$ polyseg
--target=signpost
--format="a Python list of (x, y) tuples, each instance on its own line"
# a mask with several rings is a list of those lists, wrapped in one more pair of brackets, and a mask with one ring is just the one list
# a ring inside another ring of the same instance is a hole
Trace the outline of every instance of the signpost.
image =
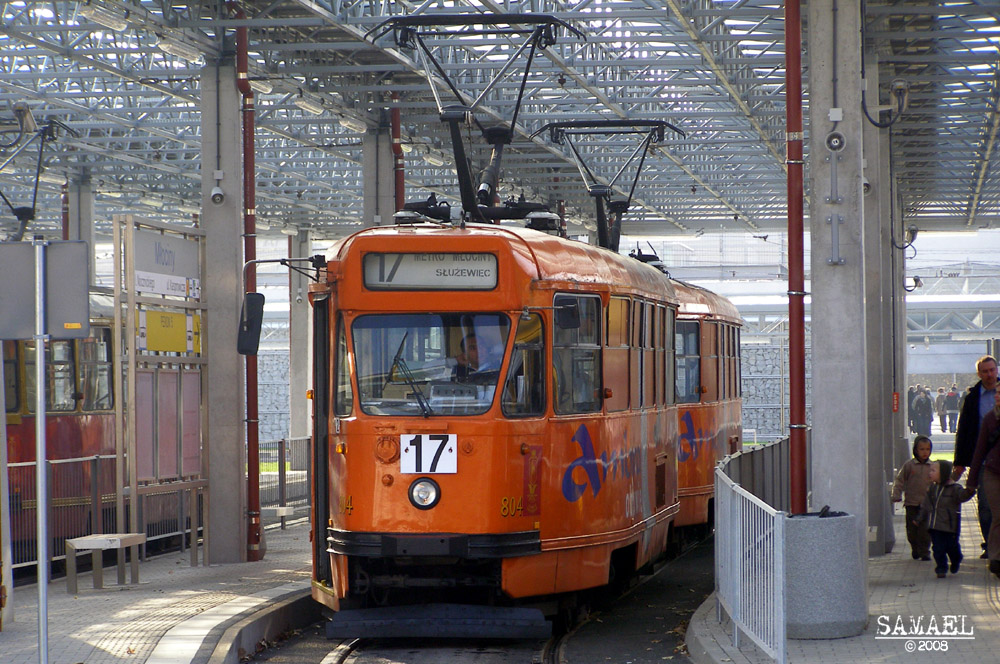
[[(36, 518), (39, 664), (48, 664), (47, 590), (49, 579), (48, 493), (46, 463), (46, 343), (51, 339), (79, 339), (89, 337), (89, 248), (86, 242), (50, 242), (37, 238), (29, 242), (0, 243), (0, 312), (0, 339), (33, 339), (35, 348), (36, 422)], [(33, 300), (27, 296), (33, 292)]]

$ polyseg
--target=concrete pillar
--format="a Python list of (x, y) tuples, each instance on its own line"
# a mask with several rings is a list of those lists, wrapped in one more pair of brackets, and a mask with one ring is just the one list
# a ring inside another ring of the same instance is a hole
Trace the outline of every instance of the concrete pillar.
[[(311, 436), (312, 430), (310, 405), (306, 397), (306, 390), (312, 383), (312, 350), (311, 307), (308, 301), (308, 285), (310, 281), (307, 277), (295, 271), (289, 270), (289, 348), (295, 350), (289, 353), (289, 430), (287, 435), (294, 438)], [(305, 257), (313, 255), (311, 244), (311, 234), (306, 230), (300, 230), (297, 236), (289, 238), (289, 257)], [(307, 348), (307, 352), (300, 351)]]
[[(859, 558), (865, 569), (867, 557), (868, 483), (865, 467), (869, 458), (868, 403), (868, 367), (859, 368), (859, 359), (865, 358), (870, 341), (865, 306), (865, 267), (862, 192), (862, 120), (859, 79), (861, 49), (858, 1), (840, 3), (835, 13), (832, 0), (808, 2), (808, 25), (826, 27), (809, 32), (810, 109), (810, 191), (812, 379), (812, 510), (829, 504), (830, 509), (856, 515)], [(866, 579), (866, 568), (860, 578)]]
[[(891, 269), (887, 264), (891, 259), (891, 246), (887, 183), (888, 167), (888, 129), (880, 128), (865, 119), (863, 123), (863, 197), (864, 219), (863, 239), (865, 270), (864, 294), (865, 312), (868, 323), (866, 363), (868, 379), (867, 416), (869, 447), (868, 477), (869, 499), (869, 555), (883, 555), (891, 551), (895, 541), (892, 520), (893, 509), (886, 486), (893, 479), (892, 394), (893, 390), (891, 360), (893, 355)], [(873, 52), (866, 53), (866, 100), (870, 115), (877, 119), (878, 89), (878, 59)]]
[(388, 126), (368, 131), (363, 135), (363, 153), (362, 157), (363, 179), (363, 222), (365, 227), (392, 225), (395, 211), (393, 160), (390, 130)]
[[(241, 99), (236, 87), (235, 65), (227, 60), (218, 65), (211, 64), (202, 69), (202, 224), (205, 231), (203, 294), (208, 307), (203, 324), (203, 348), (208, 362), (203, 371), (203, 388), (207, 393), (208, 414), (204, 439), (210, 495), (208, 521), (210, 532), (208, 561), (213, 564), (246, 561), (247, 541), (245, 423), (245, 375), (242, 358), (235, 350), (242, 295), (243, 248), (242, 243), (242, 182)], [(211, 191), (216, 185), (224, 191), (224, 199), (220, 204), (211, 201)]]
[(83, 175), (70, 181), (67, 188), (69, 198), (68, 203), (68, 217), (67, 240), (81, 240), (87, 242), (90, 250), (89, 285), (96, 285), (96, 263), (94, 251), (93, 184), (89, 173), (84, 173)]

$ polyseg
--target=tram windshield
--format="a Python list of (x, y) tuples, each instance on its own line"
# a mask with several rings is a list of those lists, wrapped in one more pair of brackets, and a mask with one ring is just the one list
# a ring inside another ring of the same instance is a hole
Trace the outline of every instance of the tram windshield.
[(490, 408), (496, 391), (510, 327), (509, 316), (499, 313), (441, 313), (437, 314), (386, 314), (361, 316), (352, 323), (353, 346), (361, 409), (365, 414), (396, 416), (440, 416), (481, 414)]

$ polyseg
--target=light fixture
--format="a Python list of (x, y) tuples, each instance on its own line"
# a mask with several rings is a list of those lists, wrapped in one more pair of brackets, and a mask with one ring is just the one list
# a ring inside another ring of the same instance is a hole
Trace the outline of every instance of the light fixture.
[(95, 195), (111, 198), (120, 198), (123, 196), (123, 192), (118, 190), (103, 190), (99, 191), (94, 191)]
[[(911, 277), (907, 277), (904, 281), (903, 287), (906, 292), (912, 292), (919, 288), (923, 287), (923, 283), (922, 279), (918, 276), (915, 275)], [(906, 283), (906, 279), (912, 279), (913, 285), (912, 287), (908, 287)]]
[(177, 211), (182, 213), (193, 214), (201, 214), (201, 208), (193, 205), (182, 204), (176, 206)]
[(414, 148), (413, 144), (411, 143), (401, 143), (401, 148), (403, 152), (408, 154), (409, 153), (413, 152)]
[(294, 236), (298, 234), (298, 229), (293, 226), (288, 226), (280, 229), (280, 233), (290, 236)]
[(365, 133), (368, 128), (366, 123), (360, 119), (347, 116), (340, 116), (338, 119), (340, 125), (345, 128), (356, 133)]
[(305, 111), (315, 115), (321, 115), (325, 110), (324, 105), (320, 102), (304, 96), (301, 90), (299, 90), (299, 94), (295, 97), (294, 104)]
[(79, 7), (78, 11), (78, 15), (84, 17), (97, 24), (115, 31), (123, 31), (128, 28), (128, 24), (124, 17), (109, 9), (95, 4), (91, 1)]
[(249, 84), (254, 91), (260, 94), (270, 94), (273, 90), (273, 85), (266, 79), (259, 78), (257, 79), (250, 79)]
[(161, 37), (155, 46), (165, 53), (170, 54), (194, 64), (200, 64), (204, 62), (203, 54), (196, 48), (186, 43), (173, 40), (166, 37)]
[(257, 230), (270, 230), (270, 224), (263, 220), (257, 219), (255, 222), (255, 226)]
[(63, 175), (45, 170), (38, 174), (38, 180), (45, 183), (60, 185), (66, 184), (67, 178)]
[(436, 153), (432, 152), (428, 152), (423, 155), (423, 157), (426, 163), (432, 166), (438, 166), (436, 167), (444, 166), (446, 162), (443, 157)]
[(411, 504), (418, 509), (423, 510), (427, 510), (432, 508), (439, 502), (441, 495), (440, 487), (433, 479), (426, 477), (421, 477), (416, 480), (410, 485), (408, 493)]
[(164, 205), (164, 201), (162, 199), (146, 196), (139, 201), (140, 203), (149, 207), (158, 208), (162, 207)]

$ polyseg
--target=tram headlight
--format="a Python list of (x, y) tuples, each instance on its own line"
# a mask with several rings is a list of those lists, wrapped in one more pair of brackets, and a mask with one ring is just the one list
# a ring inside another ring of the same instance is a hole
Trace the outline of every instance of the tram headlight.
[(434, 480), (424, 477), (416, 480), (409, 486), (409, 498), (412, 505), (418, 509), (425, 510), (433, 508), (438, 502), (440, 498), (440, 489), (438, 485)]

